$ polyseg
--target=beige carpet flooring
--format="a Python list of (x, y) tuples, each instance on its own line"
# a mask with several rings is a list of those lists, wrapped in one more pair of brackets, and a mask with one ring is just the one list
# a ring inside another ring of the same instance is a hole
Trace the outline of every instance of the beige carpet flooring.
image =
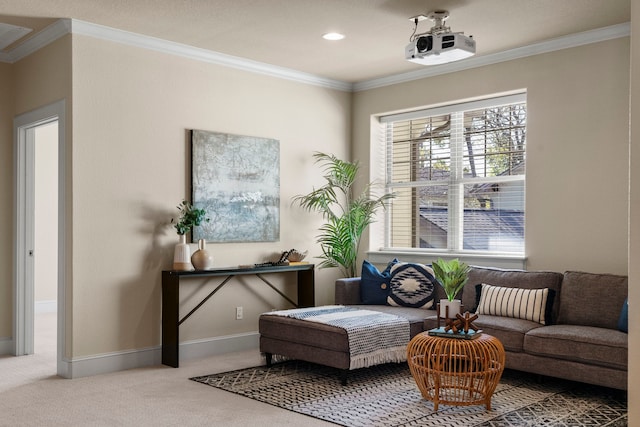
[(235, 427), (240, 426), (336, 426), (329, 423), (262, 403), (211, 387), (205, 387), (188, 379), (191, 377), (255, 366), (262, 362), (258, 350), (222, 355), (190, 361), (181, 361), (181, 367), (176, 369), (164, 366), (156, 366), (70, 380), (55, 376), (55, 314), (37, 315), (36, 329), (35, 354), (21, 357), (0, 357), (0, 426), (199, 426), (210, 425)]

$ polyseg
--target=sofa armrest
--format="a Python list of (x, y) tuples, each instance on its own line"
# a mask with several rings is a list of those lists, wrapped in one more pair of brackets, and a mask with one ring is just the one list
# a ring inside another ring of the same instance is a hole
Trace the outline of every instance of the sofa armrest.
[(356, 277), (352, 278), (347, 278), (337, 279), (335, 285), (335, 303), (343, 305), (353, 305), (361, 303), (360, 294), (360, 277)]

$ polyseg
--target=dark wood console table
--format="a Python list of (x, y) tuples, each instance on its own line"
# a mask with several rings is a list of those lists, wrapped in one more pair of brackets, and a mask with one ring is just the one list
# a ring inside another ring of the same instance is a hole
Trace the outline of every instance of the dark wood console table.
[[(162, 272), (162, 364), (178, 368), (179, 364), (179, 326), (205, 303), (211, 297), (235, 276), (246, 275), (255, 275), (295, 307), (310, 307), (315, 305), (314, 264), (296, 264), (298, 265), (236, 268), (221, 268), (209, 270), (181, 271), (170, 270)], [(183, 318), (179, 319), (180, 279), (195, 278), (199, 277), (209, 278), (216, 277), (226, 277), (218, 285)], [(297, 272), (297, 283), (298, 299), (297, 303), (290, 299), (266, 279), (263, 275), (271, 273), (286, 273), (289, 272)]]

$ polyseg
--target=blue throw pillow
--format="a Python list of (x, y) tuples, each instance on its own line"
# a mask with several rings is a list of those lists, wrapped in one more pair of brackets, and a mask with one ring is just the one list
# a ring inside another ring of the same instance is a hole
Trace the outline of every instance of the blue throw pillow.
[(619, 318), (618, 323), (618, 329), (623, 332), (628, 333), (628, 299), (625, 299)]
[(366, 260), (363, 262), (361, 276), (360, 288), (361, 300), (363, 304), (376, 305), (387, 305), (387, 297), (389, 292), (390, 280), (390, 273), (391, 267), (399, 261), (395, 259), (389, 263), (385, 270), (381, 272), (372, 264)]

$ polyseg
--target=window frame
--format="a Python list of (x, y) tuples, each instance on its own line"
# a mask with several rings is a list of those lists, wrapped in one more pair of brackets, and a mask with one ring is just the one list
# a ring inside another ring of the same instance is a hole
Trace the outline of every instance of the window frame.
[[(418, 188), (422, 184), (393, 183), (391, 175), (392, 171), (391, 165), (393, 160), (389, 154), (388, 137), (386, 129), (388, 123), (445, 115), (451, 115), (479, 109), (496, 107), (521, 103), (527, 103), (527, 94), (525, 90), (517, 93), (487, 97), (470, 101), (454, 102), (449, 104), (378, 116), (382, 134), (381, 143), (384, 154), (384, 163), (383, 167), (386, 191), (392, 192), (398, 188)], [(391, 224), (391, 208), (385, 212), (383, 232), (383, 246), (380, 250), (384, 252), (403, 253), (431, 253), (451, 255), (459, 254), (482, 257), (493, 256), (523, 260), (524, 265), (526, 242), (526, 235), (523, 235), (522, 251), (471, 250), (464, 249), (463, 234), (464, 203), (462, 199), (452, 205), (452, 196), (447, 203), (447, 210), (456, 209), (449, 214), (449, 224), (458, 223), (454, 228), (450, 226), (447, 232), (447, 248), (421, 248), (415, 244), (415, 239), (420, 239), (419, 234), (415, 236), (409, 236), (414, 246), (410, 247), (395, 247), (391, 246), (392, 229)], [(486, 176), (466, 178), (461, 174), (465, 155), (463, 151), (457, 155), (459, 165), (455, 161), (451, 161), (451, 175), (458, 174), (453, 183), (463, 189), (466, 184), (522, 182), (523, 189), (522, 198), (526, 199), (526, 167), (524, 175)], [(449, 181), (442, 182), (431, 182), (426, 185), (451, 185)], [(524, 149), (525, 163), (527, 146), (525, 141)], [(457, 147), (462, 150), (462, 143), (457, 143)], [(410, 209), (415, 209), (415, 201), (414, 206)], [(526, 219), (526, 208), (524, 214)]]

